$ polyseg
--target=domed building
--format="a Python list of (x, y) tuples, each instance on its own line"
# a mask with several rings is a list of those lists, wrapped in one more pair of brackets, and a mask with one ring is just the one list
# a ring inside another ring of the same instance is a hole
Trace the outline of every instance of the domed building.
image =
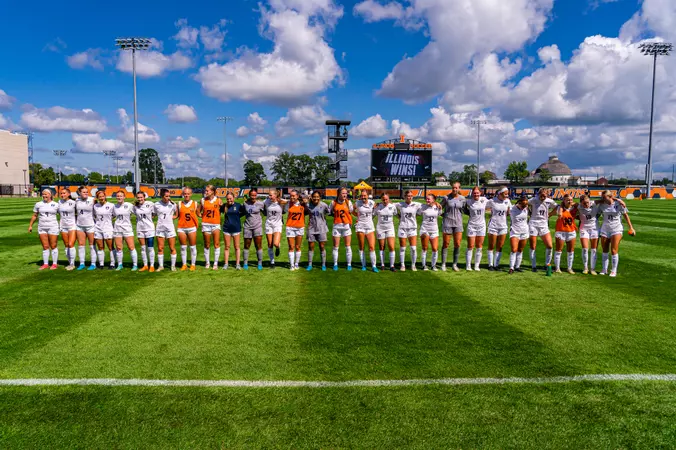
[(548, 182), (563, 185), (567, 185), (569, 180), (572, 176), (572, 172), (568, 165), (563, 162), (555, 155), (549, 157), (548, 161), (543, 163), (534, 171), (531, 174), (527, 181), (533, 182), (542, 181), (540, 174), (543, 170), (547, 171), (549, 175)]

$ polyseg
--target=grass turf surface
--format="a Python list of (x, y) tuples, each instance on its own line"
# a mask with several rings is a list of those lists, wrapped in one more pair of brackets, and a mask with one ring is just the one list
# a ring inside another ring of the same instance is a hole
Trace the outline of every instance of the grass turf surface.
[[(425, 272), (381, 273), (270, 270), (241, 272), (147, 273), (97, 271), (93, 273), (36, 272), (41, 250), (36, 235), (25, 233), (34, 201), (12, 199), (0, 200), (0, 278), (0, 378), (109, 378), (302, 380), (400, 379), (454, 377), (528, 377), (606, 373), (676, 373), (676, 310), (673, 303), (673, 270), (676, 266), (676, 201), (628, 202), (638, 236), (621, 242), (619, 278), (534, 274)], [(1, 446), (122, 447), (282, 446), (291, 447), (560, 447), (567, 446), (598, 447), (671, 446), (676, 437), (676, 385), (656, 382), (606, 383), (585, 382), (562, 385), (469, 386), (433, 386), (398, 388), (284, 389), (77, 387), (0, 387), (0, 442)], [(285, 261), (287, 247), (283, 242), (280, 260)], [(538, 259), (544, 261), (543, 245), (539, 244)], [(575, 269), (581, 271), (578, 248)]]

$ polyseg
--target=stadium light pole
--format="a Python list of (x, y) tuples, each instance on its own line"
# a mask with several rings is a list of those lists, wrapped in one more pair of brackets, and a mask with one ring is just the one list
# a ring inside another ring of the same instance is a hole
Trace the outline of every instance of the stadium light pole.
[(122, 156), (114, 156), (113, 159), (114, 160), (116, 161), (116, 184), (119, 184), (119, 161), (125, 158), (121, 157)]
[(224, 150), (224, 177), (225, 187), (227, 190), (228, 186), (227, 163), (227, 122), (233, 120), (233, 118), (228, 116), (222, 116), (217, 118), (217, 121), (223, 122), (223, 128)]
[(477, 182), (476, 186), (480, 186), (480, 133), (481, 125), (489, 123), (485, 120), (471, 120), (471, 125), (477, 125)]
[(674, 46), (670, 43), (662, 42), (651, 42), (649, 43), (643, 43), (639, 45), (639, 49), (644, 55), (653, 57), (653, 72), (652, 87), (651, 108), (648, 155), (647, 176), (647, 198), (651, 199), (652, 177), (652, 142), (653, 130), (654, 110), (656, 74), (657, 55), (668, 56)]
[(59, 182), (63, 181), (62, 180), (60, 168), (60, 161), (61, 157), (67, 154), (67, 150), (53, 150), (53, 154), (58, 157), (57, 158), (58, 163), (57, 164), (57, 170), (59, 177)]
[(116, 39), (116, 46), (124, 51), (127, 50), (132, 52), (133, 86), (134, 127), (134, 137), (135, 159), (134, 175), (135, 187), (136, 192), (140, 192), (140, 176), (138, 142), (138, 126), (137, 105), (136, 82), (136, 75), (135, 54), (137, 50), (148, 50), (151, 44), (151, 40), (146, 38), (120, 38)]
[(104, 156), (110, 158), (110, 161), (106, 163), (108, 174), (108, 179), (112, 178), (111, 177), (112, 166), (112, 162), (116, 154), (116, 150), (103, 150)]

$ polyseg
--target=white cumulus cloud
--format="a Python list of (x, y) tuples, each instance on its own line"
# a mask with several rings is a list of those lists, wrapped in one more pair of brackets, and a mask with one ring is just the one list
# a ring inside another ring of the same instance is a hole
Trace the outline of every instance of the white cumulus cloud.
[(388, 125), (387, 121), (382, 118), (379, 113), (368, 118), (363, 121), (358, 125), (350, 130), (350, 135), (355, 137), (372, 138), (377, 138), (385, 136), (389, 133)]
[(163, 113), (167, 115), (169, 122), (182, 123), (186, 123), (193, 122), (197, 120), (197, 115), (194, 107), (188, 105), (180, 104), (170, 104)]
[(45, 109), (32, 108), (28, 110), (21, 115), (21, 125), (30, 130), (35, 131), (49, 132), (56, 131), (68, 131), (80, 133), (99, 133), (107, 130), (106, 121), (97, 113), (90, 109), (75, 110), (66, 108), (59, 106), (49, 108)]

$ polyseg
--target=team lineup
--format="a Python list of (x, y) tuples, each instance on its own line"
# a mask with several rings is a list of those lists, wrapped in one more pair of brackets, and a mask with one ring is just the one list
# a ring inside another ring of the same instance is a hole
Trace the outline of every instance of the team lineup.
[[(598, 244), (602, 249), (601, 275), (616, 276), (619, 262), (619, 247), (624, 231), (622, 219), (628, 224), (630, 236), (635, 234), (625, 203), (605, 190), (600, 201), (595, 202), (583, 195), (577, 204), (567, 194), (559, 205), (543, 189), (533, 198), (521, 197), (513, 206), (507, 188), (501, 188), (492, 199), (486, 199), (478, 187), (473, 188), (469, 199), (460, 195), (460, 186), (457, 182), (448, 196), (439, 199), (428, 193), (424, 203), (413, 202), (413, 193), (406, 191), (404, 201), (393, 203), (385, 194), (375, 203), (364, 190), (356, 202), (349, 201), (347, 188), (338, 189), (338, 197), (327, 205), (318, 191), (303, 197), (295, 190), (284, 200), (274, 188), (264, 201), (260, 201), (256, 190), (252, 189), (244, 203), (237, 203), (232, 193), (227, 194), (224, 201), (215, 195), (215, 186), (207, 185), (203, 198), (195, 202), (191, 188), (184, 188), (182, 201), (172, 202), (168, 189), (161, 190), (159, 202), (148, 201), (145, 193), (139, 192), (133, 204), (125, 201), (125, 191), (116, 192), (115, 203), (108, 202), (105, 192), (99, 190), (93, 198), (86, 186), (79, 187), (75, 200), (69, 189), (60, 189), (58, 202), (53, 200), (51, 190), (44, 189), (41, 201), (35, 204), (28, 231), (32, 232), (35, 221), (43, 250), (41, 270), (58, 268), (58, 236), (64, 241), (68, 270), (94, 270), (104, 268), (107, 249), (110, 269), (123, 270), (124, 246), (131, 255), (132, 271), (162, 271), (165, 267), (165, 247), (169, 247), (171, 271), (177, 271), (177, 237), (181, 254), (181, 271), (196, 271), (198, 228), (203, 236), (205, 269), (219, 270), (223, 245), (223, 269), (228, 269), (232, 251), (236, 270), (248, 269), (252, 242), (256, 253), (257, 270), (263, 270), (263, 234), (266, 239), (269, 267), (273, 268), (281, 250), (282, 233), (285, 225), (290, 270), (300, 270), (303, 237), (307, 234), (307, 270), (313, 270), (315, 251), (320, 253), (320, 270), (327, 271), (327, 235), (331, 232), (333, 243), (333, 270), (337, 272), (341, 242), (344, 246), (347, 271), (352, 270), (352, 231), (357, 235), (361, 271), (396, 270), (395, 238), (399, 240), (399, 271), (406, 271), (406, 251), (408, 246), (410, 271), (417, 271), (417, 241), (420, 236), (422, 269), (437, 271), (440, 235), (442, 239), (441, 270), (459, 271), (460, 250), (464, 233), (466, 237), (465, 271), (480, 271), (485, 240), (488, 236), (488, 271), (499, 271), (504, 246), (509, 236), (509, 273), (520, 272), (525, 246), (529, 245), (532, 271), (537, 272), (536, 248), (539, 239), (545, 247), (545, 269), (552, 267), (554, 272), (561, 273), (561, 255), (566, 252), (568, 272), (572, 274), (576, 241), (579, 233), (584, 274), (596, 274)], [(549, 225), (550, 217), (557, 217), (553, 241)], [(142, 264), (139, 268), (135, 236), (140, 246)], [(447, 260), (451, 243), (453, 247), (452, 260)], [(333, 216), (333, 226), (330, 231), (327, 219)], [(466, 227), (462, 224), (464, 215), (469, 216)], [(132, 214), (136, 219), (136, 234), (132, 222)], [(89, 265), (86, 261), (87, 244), (89, 248)], [(395, 216), (400, 222), (395, 231)], [(379, 251), (380, 267), (376, 253), (376, 245)], [(432, 259), (427, 263), (429, 249)]]

